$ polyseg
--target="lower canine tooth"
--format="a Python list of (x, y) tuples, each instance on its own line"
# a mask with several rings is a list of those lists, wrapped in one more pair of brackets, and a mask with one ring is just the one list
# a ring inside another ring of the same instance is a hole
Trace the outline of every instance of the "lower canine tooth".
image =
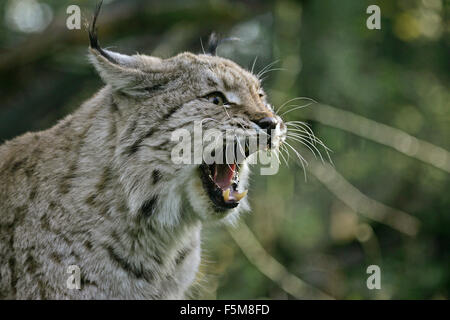
[(241, 199), (245, 197), (248, 191), (249, 190), (246, 190), (241, 193), (233, 193), (233, 195), (236, 200), (236, 201), (240, 201)]
[(223, 197), (225, 202), (228, 202), (229, 200), (230, 193), (230, 189), (227, 189), (223, 191)]

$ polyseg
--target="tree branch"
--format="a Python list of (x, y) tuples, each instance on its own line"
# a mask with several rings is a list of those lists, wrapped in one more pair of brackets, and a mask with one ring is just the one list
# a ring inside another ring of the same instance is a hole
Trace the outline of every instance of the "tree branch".
[(308, 284), (296, 276), (292, 274), (281, 264), (277, 260), (267, 253), (250, 229), (244, 222), (241, 222), (237, 228), (228, 226), (227, 229), (233, 239), (240, 248), (244, 254), (255, 267), (262, 273), (278, 285), (284, 291), (298, 299), (310, 299), (313, 297), (323, 299), (334, 299), (334, 298), (318, 289)]
[(368, 197), (362, 193), (352, 185), (338, 172), (331, 165), (314, 160), (309, 162), (308, 170), (322, 183), (338, 198), (356, 212), (370, 219), (387, 225), (397, 230), (410, 236), (415, 236), (420, 226), (420, 221), (407, 213), (388, 206)]
[(318, 104), (305, 113), (305, 116), (320, 123), (340, 129), (349, 132), (390, 147), (410, 157), (414, 158), (450, 173), (450, 153), (446, 150), (440, 147), (419, 139), (406, 133), (403, 131), (347, 111), (342, 110), (328, 105)]

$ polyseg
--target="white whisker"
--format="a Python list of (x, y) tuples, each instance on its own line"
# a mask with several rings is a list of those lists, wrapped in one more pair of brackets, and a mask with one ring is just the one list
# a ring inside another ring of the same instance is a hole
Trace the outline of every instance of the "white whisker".
[(288, 128), (288, 131), (295, 131), (303, 133), (306, 133), (311, 140), (315, 143), (315, 139), (314, 141), (315, 136), (312, 130), (307, 126), (305, 127), (299, 124), (288, 124), (286, 123), (287, 127), (291, 126), (294, 128)]
[(309, 131), (309, 133), (313, 136), (315, 136), (313, 131), (308, 123), (301, 121), (289, 121), (285, 123), (288, 125), (290, 125), (302, 128), (304, 128)]
[[(326, 151), (333, 152), (333, 150), (327, 147), (323, 142), (323, 141), (316, 136), (315, 135), (313, 136), (314, 142), (316, 142), (326, 150)], [(306, 132), (301, 130), (291, 128), (287, 131), (296, 132), (302, 132), (300, 133)], [(308, 135), (309, 137), (311, 136), (309, 135)], [(304, 137), (306, 137), (305, 135)]]
[(260, 77), (267, 73), (274, 71), (280, 71), (280, 70), (284, 71), (287, 69), (283, 68), (274, 68), (266, 70), (259, 75), (259, 77)]
[(309, 103), (305, 105), (296, 106), (296, 107), (289, 110), (281, 114), (280, 116), (283, 116), (289, 113), (299, 109), (305, 108), (311, 105), (312, 104), (314, 103), (312, 102), (310, 103)]
[[(289, 168), (288, 159), (287, 161), (283, 154), (282, 151), (285, 150), (286, 150), (288, 157), (289, 155), (288, 150), (286, 149), (281, 149), (279, 155), (280, 153), (280, 155), (283, 159), (285, 162), (287, 167)], [(282, 147), (285, 147), (286, 148), (283, 144)]]
[(320, 151), (312, 144), (307, 140), (303, 138), (297, 136), (289, 135), (288, 133), (288, 137), (302, 144), (308, 148), (313, 154), (316, 159), (318, 159), (317, 158), (316, 154), (311, 147), (315, 149), (318, 154), (323, 164), (324, 162), (324, 160)]
[(289, 103), (297, 100), (308, 100), (313, 102), (316, 103), (318, 102), (314, 100), (314, 99), (306, 97), (295, 97), (297, 98), (293, 98), (283, 103), (276, 111), (277, 115), (281, 110), (282, 108)]
[(200, 42), (203, 53), (204, 54), (206, 54), (204, 48), (202, 41), (202, 39), (200, 36)]
[(297, 156), (303, 169), (305, 180), (306, 182), (307, 180), (306, 173), (306, 169), (304, 163), (307, 165), (308, 165), (308, 162), (300, 155), (298, 151), (294, 148), (286, 141), (285, 140), (285, 144), (292, 149)]
[(264, 68), (260, 70), (256, 76), (258, 78), (260, 78), (262, 72), (263, 72), (269, 68), (270, 68), (275, 64), (279, 62), (279, 59), (276, 60), (271, 63), (270, 63), (264, 67)]
[(255, 58), (252, 65), (251, 72), (253, 74), (254, 69), (256, 61), (257, 61), (258, 56), (255, 56)]
[(287, 161), (291, 160), (290, 159), (290, 156), (289, 151), (285, 145), (283, 144), (281, 145), (282, 151), (283, 149), (286, 153), (287, 157)]

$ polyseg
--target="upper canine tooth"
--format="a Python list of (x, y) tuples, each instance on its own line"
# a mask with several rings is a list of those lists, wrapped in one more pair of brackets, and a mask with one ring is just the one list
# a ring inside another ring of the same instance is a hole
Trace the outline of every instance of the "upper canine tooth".
[(230, 193), (230, 189), (227, 189), (223, 191), (223, 197), (225, 202), (228, 202), (229, 201)]
[(248, 191), (249, 190), (246, 190), (241, 193), (233, 193), (233, 195), (236, 201), (239, 201), (247, 195)]

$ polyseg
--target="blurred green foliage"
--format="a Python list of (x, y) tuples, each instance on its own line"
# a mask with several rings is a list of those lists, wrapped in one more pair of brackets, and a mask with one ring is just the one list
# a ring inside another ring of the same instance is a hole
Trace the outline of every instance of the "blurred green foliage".
[[(201, 52), (200, 37), (205, 42), (209, 33), (214, 30), (224, 35), (240, 37), (241, 41), (224, 43), (217, 52), (250, 69), (256, 56), (255, 71), (276, 60), (275, 69), (263, 82), (275, 108), (292, 97), (303, 96), (402, 130), (450, 151), (449, 34), (449, 2), (440, 0), (358, 1), (193, 1), (109, 1), (105, 2), (99, 25), (100, 39), (103, 45), (128, 54), (139, 52), (167, 57), (183, 50)], [(281, 263), (292, 274), (336, 298), (347, 299), (431, 299), (448, 298), (450, 286), (450, 183), (448, 173), (380, 144), (314, 121), (308, 121), (315, 133), (333, 150), (332, 157), (336, 170), (366, 196), (415, 216), (421, 222), (418, 234), (412, 237), (362, 216), (340, 200), (307, 170), (307, 183), (301, 167), (293, 162), (274, 176), (253, 176), (249, 196), (254, 211), (243, 218), (267, 252)], [(49, 128), (60, 118), (74, 110), (103, 85), (86, 59), (88, 41), (86, 30), (68, 30), (65, 26), (67, 5), (76, 3), (81, 7), (84, 19), (90, 20), (95, 1), (31, 0), (9, 0), (0, 2), (0, 71), (1, 75), (0, 140), (4, 141), (24, 132)], [(201, 298), (236, 299), (264, 298), (277, 299), (297, 298), (288, 294), (250, 262), (223, 227), (205, 228), (203, 261), (196, 296)], [(382, 273), (382, 290), (368, 290), (366, 268), (372, 264), (380, 265)], [(366, 9), (372, 3), (381, 7), (381, 30), (368, 30)], [(302, 109), (285, 115), (288, 120), (305, 120), (308, 109)], [(31, 5), (34, 9), (25, 14), (23, 9)]]

